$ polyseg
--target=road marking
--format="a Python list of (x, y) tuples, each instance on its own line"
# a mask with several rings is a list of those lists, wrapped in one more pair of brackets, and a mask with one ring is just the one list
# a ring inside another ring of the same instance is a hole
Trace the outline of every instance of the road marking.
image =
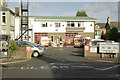
[(58, 69), (60, 67), (56, 66), (52, 66), (51, 68), (53, 69), (54, 68)]
[(34, 69), (33, 65), (30, 69)]
[(24, 69), (24, 67), (21, 67), (21, 69)]
[(41, 65), (41, 69), (44, 69), (43, 65), (42, 67)]
[(116, 66), (109, 67), (102, 69), (89, 66), (71, 66), (74, 67), (85, 67), (92, 68), (98, 70), (104, 71), (107, 70), (118, 67), (119, 66), (120, 66), (120, 65), (115, 65)]
[(114, 65), (116, 66), (109, 67), (102, 70), (106, 70), (118, 67), (119, 66), (120, 66), (120, 65)]

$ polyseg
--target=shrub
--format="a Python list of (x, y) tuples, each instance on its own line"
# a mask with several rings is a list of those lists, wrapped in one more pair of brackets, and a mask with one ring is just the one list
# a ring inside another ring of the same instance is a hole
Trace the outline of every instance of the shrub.
[(15, 54), (16, 50), (18, 47), (13, 39), (10, 43), (10, 57), (13, 57)]

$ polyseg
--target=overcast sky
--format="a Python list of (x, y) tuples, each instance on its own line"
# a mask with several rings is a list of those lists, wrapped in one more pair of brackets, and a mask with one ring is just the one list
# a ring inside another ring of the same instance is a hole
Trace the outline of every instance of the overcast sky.
[[(77, 11), (80, 10), (80, 11), (82, 10), (86, 11), (86, 12), (90, 18), (91, 17), (98, 19), (98, 22), (106, 22), (107, 17), (109, 16), (111, 21), (118, 21), (118, 2), (112, 2), (113, 1), (111, 0), (111, 2), (97, 2), (99, 1), (95, 0), (91, 2), (87, 2), (88, 1), (86, 0), (86, 2), (39, 2), (40, 1), (36, 2), (30, 2), (29, 6), (30, 10), (30, 16), (75, 16)], [(15, 10), (15, 7), (19, 7), (21, 6), (20, 2), (8, 2), (8, 7), (12, 9), (13, 10)]]

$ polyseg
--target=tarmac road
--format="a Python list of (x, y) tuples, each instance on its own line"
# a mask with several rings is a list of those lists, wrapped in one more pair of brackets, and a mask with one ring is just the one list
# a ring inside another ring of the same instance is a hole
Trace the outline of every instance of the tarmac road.
[(51, 47), (46, 50), (46, 54), (45, 55), (38, 58), (31, 58), (33, 59), (25, 62), (13, 64), (2, 65), (2, 77), (5, 78), (119, 78), (120, 76), (118, 70), (120, 65), (118, 64), (113, 63), (97, 62), (89, 60), (83, 57), (83, 49), (81, 48), (66, 47), (60, 48), (51, 48)]

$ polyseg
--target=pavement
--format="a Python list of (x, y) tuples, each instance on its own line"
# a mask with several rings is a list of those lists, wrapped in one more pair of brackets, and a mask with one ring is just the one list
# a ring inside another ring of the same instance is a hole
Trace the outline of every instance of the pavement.
[(24, 62), (29, 60), (26, 59), (11, 59), (13, 60), (7, 59), (1, 59), (1, 63), (2, 65), (7, 64), (19, 63)]
[[(98, 62), (112, 63), (114, 63), (119, 64), (120, 62), (117, 58), (96, 58), (90, 57), (92, 58), (85, 58), (91, 61)], [(26, 59), (17, 59), (13, 60), (5, 59), (1, 59), (2, 63), (1, 62), (2, 65), (9, 64), (19, 63), (27, 61), (30, 61)]]

